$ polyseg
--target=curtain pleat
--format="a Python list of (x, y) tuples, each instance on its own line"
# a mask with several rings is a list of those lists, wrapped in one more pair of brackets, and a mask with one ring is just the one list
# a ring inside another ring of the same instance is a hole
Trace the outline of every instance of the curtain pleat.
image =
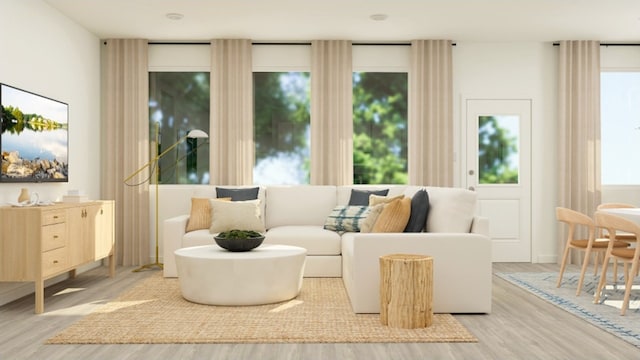
[[(558, 140), (559, 206), (566, 207), (592, 216), (601, 200), (600, 107), (600, 46), (598, 41), (561, 41), (559, 48), (559, 84), (558, 119), (559, 123)], [(566, 237), (565, 229), (560, 229), (558, 253), (562, 254)], [(576, 263), (577, 256), (571, 260)]]
[(210, 141), (212, 144), (210, 158), (211, 183), (227, 185), (247, 185), (253, 183), (254, 150), (253, 131), (253, 97), (252, 52), (251, 41), (246, 39), (217, 39), (211, 41), (212, 60), (211, 77)]
[(339, 40), (314, 40), (312, 44), (311, 85), (311, 175), (310, 184), (315, 185), (344, 185), (353, 183), (353, 125), (352, 48), (351, 41)]
[[(148, 68), (148, 41), (139, 39), (112, 39), (105, 41), (105, 99), (103, 111), (105, 122), (102, 127), (103, 132), (102, 193), (104, 198), (115, 200), (116, 245), (115, 246), (117, 263), (126, 266), (142, 265), (149, 262), (150, 238), (149, 223), (149, 184), (145, 182), (138, 186), (127, 186), (122, 182), (127, 176), (149, 161)], [(131, 183), (137, 184), (148, 177), (148, 173), (143, 172), (138, 178), (131, 179)]]
[(409, 75), (408, 118), (408, 161), (409, 183), (413, 185), (448, 186), (453, 186), (453, 171), (454, 167), (453, 148), (453, 118), (452, 61), (451, 40), (412, 40), (411, 45), (411, 66)]

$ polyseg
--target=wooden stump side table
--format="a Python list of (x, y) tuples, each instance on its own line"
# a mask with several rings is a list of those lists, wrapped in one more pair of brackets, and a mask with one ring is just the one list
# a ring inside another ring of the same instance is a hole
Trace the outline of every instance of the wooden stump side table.
[(383, 325), (399, 328), (423, 328), (432, 325), (433, 310), (432, 306), (433, 288), (433, 258), (429, 256), (410, 254), (392, 254), (380, 256), (380, 318)]

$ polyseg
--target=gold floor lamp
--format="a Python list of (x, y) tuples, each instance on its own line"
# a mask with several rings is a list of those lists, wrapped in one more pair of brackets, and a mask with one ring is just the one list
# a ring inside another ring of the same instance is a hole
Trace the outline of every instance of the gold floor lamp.
[(156, 154), (151, 160), (138, 169), (133, 173), (124, 179), (123, 183), (128, 184), (126, 183), (145, 169), (149, 168), (153, 165), (152, 171), (155, 171), (155, 262), (153, 263), (144, 265), (134, 270), (135, 273), (147, 269), (163, 269), (163, 264), (159, 262), (159, 220), (158, 216), (159, 212), (159, 186), (160, 173), (158, 170), (158, 162), (161, 158), (187, 138), (209, 138), (206, 132), (197, 129), (189, 131), (186, 135), (180, 138), (179, 140), (162, 152), (158, 154), (157, 146), (159, 139), (159, 126), (156, 122), (155, 132)]

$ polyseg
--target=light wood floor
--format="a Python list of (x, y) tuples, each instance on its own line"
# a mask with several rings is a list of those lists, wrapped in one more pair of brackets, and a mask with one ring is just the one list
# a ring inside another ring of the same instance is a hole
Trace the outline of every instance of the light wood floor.
[[(33, 296), (28, 296), (0, 307), (0, 359), (298, 359), (511, 359), (640, 359), (639, 349), (525, 292), (494, 276), (493, 281), (493, 312), (488, 315), (455, 315), (479, 340), (478, 344), (447, 343), (429, 344), (417, 343), (395, 344), (251, 344), (195, 345), (44, 345), (45, 340), (95, 308), (113, 298), (152, 272), (132, 273), (130, 268), (119, 268), (116, 277), (112, 279), (107, 278), (107, 270), (103, 267), (80, 274), (77, 278), (47, 287), (45, 294), (45, 313), (40, 315), (33, 314)], [(502, 263), (494, 265), (494, 271), (557, 271), (558, 266), (551, 264), (517, 264)]]

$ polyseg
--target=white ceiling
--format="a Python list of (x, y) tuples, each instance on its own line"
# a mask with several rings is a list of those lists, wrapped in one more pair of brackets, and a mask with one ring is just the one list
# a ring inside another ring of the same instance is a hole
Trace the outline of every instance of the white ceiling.
[[(315, 39), (346, 39), (364, 42), (396, 42), (414, 39), (449, 39), (455, 41), (524, 41), (599, 40), (605, 42), (640, 42), (640, 0), (82, 0), (43, 0), (100, 38), (144, 38), (157, 41), (202, 41), (217, 38), (247, 38), (256, 41), (307, 41)], [(370, 14), (388, 14), (386, 21), (371, 21)], [(178, 21), (167, 19), (166, 13), (182, 13), (184, 18)]]

